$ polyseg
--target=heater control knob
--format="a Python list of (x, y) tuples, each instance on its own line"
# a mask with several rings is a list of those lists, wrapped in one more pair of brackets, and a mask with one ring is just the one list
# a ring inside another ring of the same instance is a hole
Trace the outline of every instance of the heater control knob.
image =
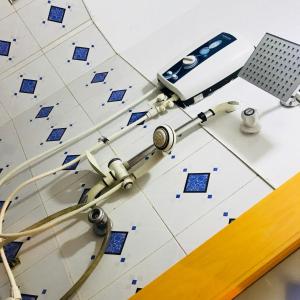
[(183, 65), (186, 67), (191, 67), (195, 66), (197, 62), (197, 58), (193, 55), (189, 55), (185, 57), (184, 56), (182, 63), (183, 61)]
[(251, 107), (249, 107), (242, 111), (241, 118), (242, 118), (242, 122), (240, 128), (243, 133), (252, 134), (258, 133), (260, 131), (261, 127), (259, 123), (259, 118), (258, 111), (255, 109)]

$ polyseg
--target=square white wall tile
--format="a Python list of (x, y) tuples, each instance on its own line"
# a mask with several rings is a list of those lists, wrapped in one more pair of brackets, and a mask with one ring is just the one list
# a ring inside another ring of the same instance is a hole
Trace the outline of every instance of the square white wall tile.
[(102, 299), (111, 300), (126, 300), (136, 293), (140, 289), (144, 287), (161, 274), (185, 256), (184, 252), (179, 246), (173, 238), (172, 240), (167, 243), (140, 263), (120, 277), (120, 278), (90, 299), (93, 300), (98, 300)]
[[(94, 123), (100, 122), (110, 117), (117, 112), (122, 110), (127, 107), (133, 102), (144, 95), (144, 90), (148, 92), (151, 88), (151, 86), (147, 84), (140, 87), (139, 86), (135, 87), (130, 85), (123, 84), (116, 87), (115, 89), (111, 88), (103, 92), (101, 96), (95, 97), (82, 104), (83, 109), (85, 110)], [(118, 98), (121, 101), (109, 101), (109, 99), (113, 93), (120, 93), (124, 94)], [(112, 120), (105, 128), (110, 128), (108, 131), (112, 132), (114, 129), (109, 126), (117, 124), (116, 120)], [(152, 97), (148, 97), (148, 99), (144, 101), (145, 103), (149, 110), (150, 106), (147, 103)], [(133, 110), (137, 111), (137, 105), (134, 109)], [(126, 114), (124, 114), (122, 119), (124, 119)]]
[(59, 120), (63, 121), (66, 115), (75, 108), (78, 104), (77, 102), (71, 94), (66, 88), (64, 88), (52, 94), (44, 100), (35, 105), (21, 114), (14, 118), (14, 123), (17, 131), (20, 137), (21, 142), (24, 147), (26, 154), (30, 156), (39, 151), (30, 151), (31, 148), (36, 149), (37, 145), (35, 139), (42, 143), (42, 137), (40, 141), (37, 137), (41, 137), (46, 134), (47, 134), (51, 125), (55, 125)]
[(266, 196), (273, 191), (267, 184), (257, 177), (247, 184), (207, 214), (199, 219), (185, 230), (175, 237), (177, 240), (187, 253), (192, 251), (211, 237), (217, 233), (257, 203)]
[[(22, 21), (17, 13), (14, 13), (9, 16), (1, 21), (0, 22), (0, 41), (1, 45), (0, 60), (0, 73), (4, 72), (13, 66), (19, 63), (34, 53), (40, 50), (38, 45)], [(1, 1), (4, 2), (9, 2), (7, 1)]]
[(148, 183), (143, 189), (147, 197), (173, 234), (178, 234), (199, 218), (203, 216), (256, 176), (245, 165), (230, 153), (216, 141), (212, 141), (164, 174)]
[(69, 83), (82, 75), (115, 54), (114, 52), (97, 28), (93, 25), (91, 25), (74, 36), (68, 39), (50, 51), (46, 52), (47, 56), (60, 75), (63, 79), (65, 83)]
[[(92, 274), (79, 291), (79, 295), (84, 299), (88, 299), (106, 286), (110, 284), (120, 276), (173, 238), (167, 229), (149, 203), (141, 193), (134, 189), (130, 194), (130, 198), (126, 195), (124, 199), (123, 192), (111, 196), (108, 202), (121, 201), (123, 198), (125, 202), (114, 209), (110, 211), (105, 208), (113, 223), (113, 231), (118, 232), (126, 236), (121, 252), (119, 251), (114, 254), (105, 254), (99, 265)], [(57, 226), (57, 236), (61, 250), (64, 255), (68, 268), (74, 281), (83, 273), (95, 252), (96, 242), (101, 243), (101, 239), (94, 234), (91, 224), (88, 222), (86, 214), (82, 214), (63, 225)], [(60, 230), (63, 226), (64, 230)]]
[[(105, 104), (113, 90), (122, 90), (127, 89), (123, 100), (129, 103), (141, 96), (153, 87), (140, 74), (118, 55), (115, 55), (108, 59), (69, 84), (69, 87), (76, 99), (82, 104), (86, 106), (86, 109), (90, 109), (94, 108), (98, 111), (100, 108), (104, 109), (103, 104)], [(122, 107), (121, 102), (116, 102), (114, 106), (118, 106), (118, 104)]]
[(89, 20), (89, 16), (82, 1), (80, 0), (69, 0), (71, 1), (61, 0), (47, 1), (35, 0), (18, 11), (18, 12), (42, 48), (55, 40), (69, 32), (83, 23)]
[(15, 11), (12, 5), (7, 1), (1, 1), (0, 8), (0, 20), (4, 18), (10, 14), (11, 14)]
[[(38, 297), (38, 300), (60, 299), (68, 290), (73, 285), (66, 270), (62, 262), (61, 258), (61, 254), (59, 250), (54, 250), (52, 253), (30, 268), (20, 275), (16, 276), (16, 280), (23, 294), (30, 295)], [(0, 288), (0, 294), (5, 300), (9, 293), (9, 285), (6, 285)], [(79, 299), (75, 296), (76, 297), (71, 299)]]
[(43, 55), (31, 63), (0, 81), (0, 98), (4, 107), (11, 117), (14, 117), (25, 111), (63, 87), (63, 83), (45, 57)]

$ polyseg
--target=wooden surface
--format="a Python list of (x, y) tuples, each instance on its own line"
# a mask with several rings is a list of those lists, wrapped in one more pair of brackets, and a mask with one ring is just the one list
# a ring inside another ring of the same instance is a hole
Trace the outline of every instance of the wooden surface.
[(132, 300), (145, 299), (157, 300), (178, 299), (199, 299), (203, 300), (210, 299), (232, 299), (252, 283), (298, 248), (300, 240), (300, 172), (298, 174), (265, 198), (229, 225), (167, 271), (131, 298)]

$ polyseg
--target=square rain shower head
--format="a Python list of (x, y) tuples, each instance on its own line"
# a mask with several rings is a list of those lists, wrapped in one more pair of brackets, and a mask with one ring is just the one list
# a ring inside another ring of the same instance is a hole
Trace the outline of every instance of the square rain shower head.
[(294, 98), (295, 93), (298, 91), (300, 83), (300, 45), (273, 35), (266, 33), (240, 72), (238, 76), (244, 79), (267, 92), (280, 99), (282, 104), (285, 106), (294, 106), (299, 103)]

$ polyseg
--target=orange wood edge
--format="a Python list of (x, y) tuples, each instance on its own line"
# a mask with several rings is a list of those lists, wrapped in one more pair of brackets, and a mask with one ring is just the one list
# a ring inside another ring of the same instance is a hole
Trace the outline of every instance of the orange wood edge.
[(199, 299), (203, 300), (232, 299), (251, 284), (298, 248), (300, 244), (300, 173), (270, 194), (241, 216), (168, 270), (132, 297), (131, 300), (145, 299), (158, 300), (176, 299), (185, 300)]

